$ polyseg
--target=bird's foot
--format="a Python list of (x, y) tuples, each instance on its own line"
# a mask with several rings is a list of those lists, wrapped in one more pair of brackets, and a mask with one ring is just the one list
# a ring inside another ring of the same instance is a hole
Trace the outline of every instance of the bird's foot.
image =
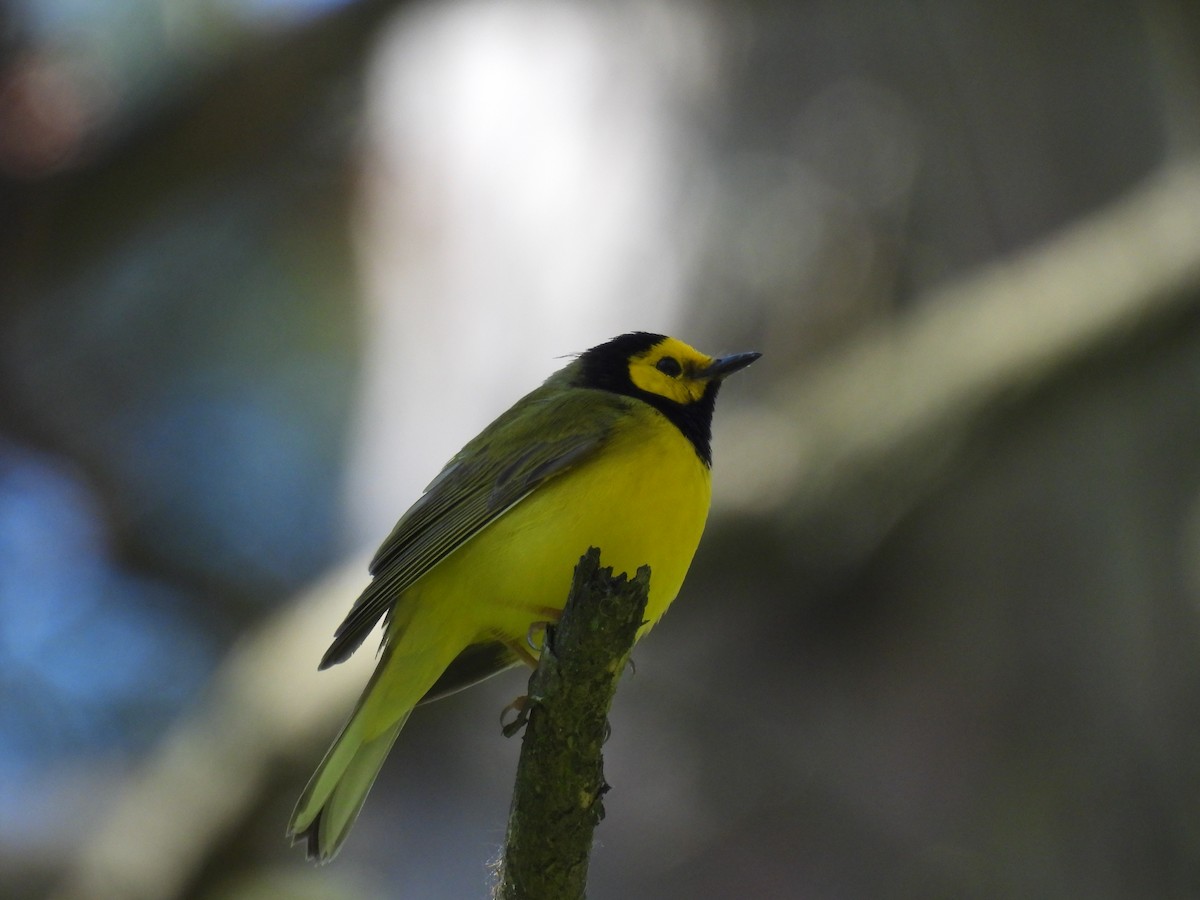
[(531, 705), (528, 695), (522, 695), (516, 698), (501, 711), (500, 718), (502, 733), (505, 737), (511, 737), (518, 733), (528, 722)]

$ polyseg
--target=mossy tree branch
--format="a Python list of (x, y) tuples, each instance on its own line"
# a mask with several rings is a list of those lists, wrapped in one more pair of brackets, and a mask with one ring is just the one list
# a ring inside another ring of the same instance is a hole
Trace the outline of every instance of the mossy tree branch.
[(603, 772), (602, 747), (608, 732), (607, 718), (618, 680), (626, 665), (645, 613), (651, 568), (643, 565), (632, 580), (600, 566), (600, 549), (590, 548), (576, 567), (570, 594), (558, 625), (547, 627), (544, 649), (529, 683), (527, 702), (521, 718), (526, 722), (504, 852), (498, 868), (495, 896), (499, 900), (570, 900), (584, 897), (594, 829), (604, 815), (602, 799), (608, 788)]

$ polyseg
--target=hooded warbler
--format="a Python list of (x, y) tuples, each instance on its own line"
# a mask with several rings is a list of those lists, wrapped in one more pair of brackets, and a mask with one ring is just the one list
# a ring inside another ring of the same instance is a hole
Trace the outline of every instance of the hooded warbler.
[(710, 505), (711, 419), (721, 380), (758, 359), (757, 351), (712, 358), (669, 336), (635, 331), (585, 351), (501, 415), (453, 457), (386, 538), (370, 565), (372, 580), (354, 604), (319, 665), (323, 669), (349, 658), (383, 617), (386, 621), (379, 662), (353, 713), (304, 790), (289, 823), (288, 836), (306, 842), (309, 859), (332, 859), (345, 839), (386, 756), (413, 708), (521, 663), (536, 663), (526, 640), (534, 624), (557, 620), (565, 603), (576, 563), (590, 546), (600, 547), (602, 561), (620, 573), (648, 564), (652, 573), (643, 636), (677, 596), (701, 536)]

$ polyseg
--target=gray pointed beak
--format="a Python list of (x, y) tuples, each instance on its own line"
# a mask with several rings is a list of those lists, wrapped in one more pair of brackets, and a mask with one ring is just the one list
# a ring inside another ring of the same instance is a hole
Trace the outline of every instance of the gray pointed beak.
[(761, 352), (751, 351), (720, 357), (716, 359), (699, 374), (706, 378), (716, 380), (721, 380), (729, 375), (750, 365), (762, 356)]

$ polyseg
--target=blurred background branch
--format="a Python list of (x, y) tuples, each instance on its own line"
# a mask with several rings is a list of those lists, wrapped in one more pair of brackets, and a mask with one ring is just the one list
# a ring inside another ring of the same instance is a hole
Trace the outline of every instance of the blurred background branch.
[(69, 867), (70, 874), (57, 891), (57, 897), (91, 900), (102, 898), (163, 898), (187, 895), (208, 866), (220, 877), (214, 858), (248, 818), (254, 816), (287, 764), (305, 765), (312, 760), (309, 751), (352, 702), (373, 669), (371, 653), (363, 653), (327, 677), (319, 677), (311, 658), (311, 648), (327, 640), (330, 620), (360, 588), (367, 561), (359, 557), (330, 573), (293, 602), (286, 611), (237, 643), (213, 679), (203, 704), (176, 726), (111, 804), (100, 825)]
[[(207, 305), (214, 315), (229, 314), (246, 301), (240, 290), (218, 271), (195, 271), (210, 256), (231, 270), (250, 264), (247, 255), (272, 255), (271, 240), (322, 246), (319, 277), (327, 290), (346, 292), (351, 264), (346, 230), (363, 57), (382, 22), (402, 3), (363, 0), (296, 28), (245, 33), (211, 51), (203, 66), (172, 83), (159, 97), (76, 136), (77, 145), (60, 147), (61, 156), (24, 160), (15, 134), (10, 140), (9, 174), (0, 187), (6, 212), (0, 242), (0, 326), (10, 339), (0, 382), (0, 423), (25, 441), (71, 459), (99, 489), (119, 531), (117, 538), (124, 557), (142, 570), (180, 577), (177, 553), (145, 537), (120, 464), (109, 447), (124, 438), (109, 420), (112, 407), (154, 402), (153, 385), (146, 385), (136, 363), (158, 360), (155, 350), (135, 347), (139, 341), (185, 352), (186, 328), (207, 329), (205, 315), (170, 309), (184, 301)], [(186, 568), (197, 590), (228, 594), (228, 581), (199, 565)], [(214, 236), (189, 233), (170, 219), (176, 209), (182, 216), (214, 217)], [(20, 124), (21, 57), (12, 62), (10, 128)], [(115, 346), (93, 349), (84, 344), (98, 327), (123, 333), (109, 335)], [(95, 321), (111, 293), (126, 305), (114, 320)], [(158, 258), (147, 282), (131, 281), (145, 253)], [(112, 352), (125, 353), (129, 371), (112, 371), (106, 357)], [(94, 379), (87, 395), (69, 388), (80, 377)], [(45, 348), (37, 333), (50, 328), (60, 342)], [(22, 163), (45, 177), (23, 179)]]
[[(820, 549), (831, 565), (862, 561), (889, 530), (999, 417), (1058, 375), (1093, 358), (1115, 353), (1195, 313), (1200, 287), (1200, 159), (1178, 161), (1106, 209), (1015, 258), (988, 266), (970, 279), (946, 286), (916, 305), (912, 313), (882, 320), (777, 386), (764, 411), (731, 412), (736, 433), (756, 436), (742, 448), (743, 465), (717, 483), (721, 502), (744, 516), (767, 516), (771, 526), (825, 533)], [(853, 521), (842, 512), (856, 510)]]

